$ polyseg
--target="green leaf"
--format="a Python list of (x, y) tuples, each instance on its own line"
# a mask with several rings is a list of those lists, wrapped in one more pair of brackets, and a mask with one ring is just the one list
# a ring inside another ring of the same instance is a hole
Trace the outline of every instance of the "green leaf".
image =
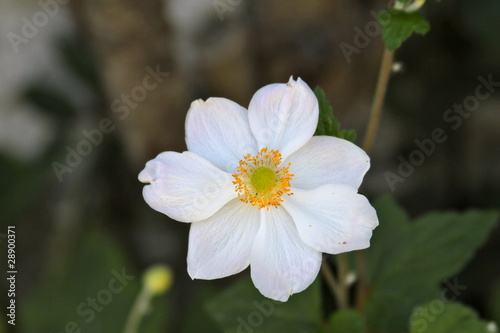
[(273, 301), (262, 296), (253, 284), (249, 277), (245, 277), (217, 297), (208, 301), (205, 308), (225, 333), (238, 332), (248, 332), (271, 333), (279, 332), (296, 333), (316, 332), (321, 325), (321, 308), (319, 282), (318, 280), (303, 292), (294, 295), (286, 302)]
[(369, 268), (368, 272), (370, 281), (376, 281), (381, 275), (383, 271), (387, 271), (387, 266), (391, 266), (391, 262), (386, 259), (390, 252), (390, 245), (399, 243), (401, 235), (405, 234), (408, 230), (410, 226), (410, 220), (405, 210), (396, 203), (392, 197), (386, 196), (374, 202), (374, 206), (376, 209), (379, 220), (379, 225), (375, 230), (372, 238), (370, 247), (367, 251), (367, 255)]
[(412, 35), (413, 31), (422, 35), (427, 33), (430, 29), (429, 23), (418, 13), (409, 13), (397, 10), (391, 10), (389, 11), (382, 11), (377, 18), (382, 27), (382, 36), (385, 42), (386, 48), (390, 50), (394, 50), (400, 47), (403, 42)]
[(354, 130), (344, 130), (340, 132), (338, 137), (342, 138), (351, 142), (355, 143), (355, 142), (357, 138), (357, 132)]
[(337, 119), (333, 114), (332, 107), (330, 103), (326, 98), (324, 91), (320, 87), (316, 87), (314, 92), (318, 100), (319, 106), (319, 116), (317, 128), (314, 134), (315, 136), (322, 135), (337, 137), (350, 141), (354, 143), (356, 139), (357, 135), (355, 130), (346, 130), (340, 131), (340, 125)]
[(487, 327), (487, 322), (481, 321), (473, 310), (463, 305), (456, 303), (446, 303), (440, 300), (439, 299), (419, 307), (412, 313), (410, 324), (410, 333), (473, 333), (488, 332)]
[(339, 123), (335, 116), (333, 115), (333, 111), (330, 102), (326, 98), (324, 91), (320, 87), (316, 87), (314, 92), (318, 100), (319, 106), (319, 116), (318, 125), (316, 131), (313, 135), (324, 135), (333, 136), (337, 137), (339, 133)]
[(473, 210), (462, 213), (450, 212), (430, 213), (421, 217), (410, 223), (407, 214), (390, 198), (384, 198), (374, 204), (378, 213), (380, 225), (375, 231), (371, 242), (371, 246), (367, 251), (369, 278), (372, 289), (367, 305), (368, 324), (373, 330), (399, 333), (407, 328), (407, 320), (414, 306), (441, 297), (438, 287), (443, 280), (457, 273), (472, 256), (475, 250), (485, 241), (486, 237), (498, 218), (497, 212)]
[(366, 333), (366, 326), (363, 317), (357, 312), (353, 310), (347, 309), (349, 310), (341, 310), (336, 312), (332, 314), (328, 321), (328, 323), (322, 333)]

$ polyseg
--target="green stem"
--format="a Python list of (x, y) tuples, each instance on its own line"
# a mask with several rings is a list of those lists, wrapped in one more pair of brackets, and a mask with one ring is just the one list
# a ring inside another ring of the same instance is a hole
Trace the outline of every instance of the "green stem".
[(385, 49), (382, 58), (375, 92), (372, 104), (369, 123), (364, 139), (363, 148), (367, 153), (371, 152), (372, 147), (376, 136), (379, 125), (382, 112), (382, 108), (390, 75), (394, 53), (395, 52)]
[(368, 298), (369, 291), (368, 290), (367, 273), (366, 254), (365, 250), (357, 251), (357, 259), (358, 277), (359, 275), (358, 281), (356, 299), (356, 308), (359, 313), (363, 313), (365, 309), (365, 305)]
[(338, 274), (339, 285), (341, 292), (341, 301), (346, 309), (349, 305), (349, 294), (347, 282), (348, 268), (348, 253), (341, 253), (336, 256), (337, 260)]
[(129, 314), (123, 333), (137, 333), (141, 320), (147, 312), (149, 308), (151, 299), (153, 295), (151, 293), (148, 288), (144, 285), (141, 290), (136, 299)]
[(340, 284), (336, 280), (332, 271), (331, 270), (329, 265), (326, 259), (322, 263), (321, 270), (326, 283), (333, 295), (336, 301), (339, 308), (347, 308), (347, 303), (345, 297), (343, 297), (343, 292), (340, 287)]
[[(371, 152), (379, 126), (382, 113), (382, 108), (384, 101), (389, 80), (394, 55), (394, 51), (391, 51), (385, 48), (382, 58), (376, 87), (371, 109), (370, 118), (362, 147), (367, 153)], [(356, 307), (358, 311), (362, 313), (364, 311), (366, 300), (368, 296), (368, 288), (365, 250), (357, 251), (358, 284), (357, 291), (357, 298)]]

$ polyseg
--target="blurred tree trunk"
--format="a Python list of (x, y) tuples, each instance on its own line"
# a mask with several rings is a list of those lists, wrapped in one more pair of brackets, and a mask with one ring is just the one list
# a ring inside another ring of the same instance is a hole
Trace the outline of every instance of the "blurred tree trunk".
[(108, 102), (106, 112), (116, 125), (133, 169), (140, 169), (146, 161), (165, 150), (182, 150), (184, 146), (184, 117), (189, 106), (184, 78), (177, 72), (173, 55), (174, 51), (172, 33), (163, 15), (163, 1), (159, 0), (136, 1), (132, 0), (75, 0), (72, 8), (79, 26), (89, 37), (98, 54), (101, 66)]

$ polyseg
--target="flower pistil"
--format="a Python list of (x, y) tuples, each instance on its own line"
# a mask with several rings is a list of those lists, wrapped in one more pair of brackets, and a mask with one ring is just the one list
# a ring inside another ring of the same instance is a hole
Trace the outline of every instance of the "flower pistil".
[(232, 175), (234, 178), (235, 191), (241, 196), (240, 200), (245, 203), (249, 203), (253, 206), (257, 206), (260, 209), (264, 208), (269, 209), (269, 206), (278, 207), (283, 200), (282, 198), (283, 194), (292, 195), (290, 191), (290, 182), (294, 175), (289, 172), (290, 162), (285, 166), (280, 167), (282, 160), (282, 156), (278, 150), (270, 150), (266, 147), (261, 149), (256, 156), (249, 154), (239, 161), (239, 165), (237, 168), (238, 173)]

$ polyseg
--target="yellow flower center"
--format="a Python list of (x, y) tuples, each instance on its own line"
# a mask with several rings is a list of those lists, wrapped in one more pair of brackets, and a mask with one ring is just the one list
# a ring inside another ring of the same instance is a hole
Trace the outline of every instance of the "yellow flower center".
[(260, 166), (255, 169), (252, 174), (250, 178), (250, 183), (256, 191), (261, 193), (266, 192), (273, 188), (276, 184), (276, 175), (274, 170), (269, 167), (265, 166)]
[(282, 159), (281, 155), (278, 150), (270, 150), (267, 148), (262, 148), (256, 156), (247, 155), (239, 162), (238, 173), (233, 174), (235, 189), (239, 196), (241, 201), (256, 206), (260, 209), (264, 208), (269, 209), (269, 206), (278, 207), (283, 200), (282, 197), (284, 194), (291, 195), (290, 190), (290, 181), (294, 175), (289, 173), (290, 164), (280, 167)]

